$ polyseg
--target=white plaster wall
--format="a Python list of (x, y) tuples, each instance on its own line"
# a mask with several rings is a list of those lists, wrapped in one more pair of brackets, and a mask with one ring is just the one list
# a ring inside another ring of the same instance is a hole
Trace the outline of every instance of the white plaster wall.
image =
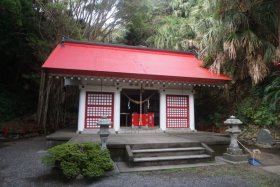
[(106, 86), (100, 87), (102, 86), (84, 85), (86, 86), (80, 86), (79, 108), (78, 119), (78, 128), (77, 132), (81, 132), (84, 131), (85, 121), (85, 117), (86, 97), (86, 92), (110, 92), (114, 93), (114, 107), (113, 111), (114, 113), (114, 129), (115, 131), (119, 131), (120, 127), (120, 89), (115, 88), (117, 87)]

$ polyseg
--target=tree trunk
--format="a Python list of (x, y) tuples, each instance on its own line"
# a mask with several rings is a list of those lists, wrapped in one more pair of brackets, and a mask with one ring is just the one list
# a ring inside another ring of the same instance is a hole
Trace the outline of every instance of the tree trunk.
[(47, 133), (47, 124), (48, 110), (49, 102), (49, 98), (51, 87), (51, 83), (52, 83), (51, 79), (48, 79), (46, 87), (46, 97), (44, 105), (44, 109), (43, 113), (42, 124), (44, 131), (45, 136)]
[[(79, 95), (78, 87), (68, 87), (67, 92), (64, 86), (64, 79), (60, 77), (58, 79), (53, 77), (49, 77), (48, 73), (42, 72), (41, 75), (40, 88), (39, 93), (37, 113), (37, 122), (39, 126), (44, 132), (46, 134), (51, 131), (61, 128), (65, 127), (66, 119), (68, 111), (74, 109), (72, 108), (77, 108)], [(71, 117), (74, 115), (72, 114), (69, 116)]]
[(277, 3), (277, 7), (276, 5), (277, 8), (278, 22), (277, 21), (278, 31), (278, 46), (280, 49), (280, 1), (278, 0)]
[(278, 20), (277, 25), (278, 23), (277, 29), (278, 27), (278, 31), (277, 35), (278, 33), (278, 38), (276, 39), (278, 39), (277, 43), (278, 41), (278, 46), (276, 52), (276, 59), (275, 63), (279, 65), (280, 57), (280, 1), (278, 0), (276, 3), (276, 11), (278, 16)]
[(39, 92), (39, 94), (37, 108), (37, 114), (36, 118), (37, 120), (37, 124), (41, 124), (42, 111), (43, 107), (42, 107), (44, 104), (44, 93), (46, 82), (46, 74), (43, 70), (41, 73), (40, 85)]

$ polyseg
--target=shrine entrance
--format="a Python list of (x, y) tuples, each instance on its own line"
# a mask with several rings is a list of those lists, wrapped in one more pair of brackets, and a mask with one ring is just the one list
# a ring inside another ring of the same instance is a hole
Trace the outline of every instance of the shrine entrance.
[(159, 127), (159, 94), (158, 90), (131, 89), (123, 89), (121, 92), (121, 98), (120, 123), (120, 127), (149, 127), (147, 128)]

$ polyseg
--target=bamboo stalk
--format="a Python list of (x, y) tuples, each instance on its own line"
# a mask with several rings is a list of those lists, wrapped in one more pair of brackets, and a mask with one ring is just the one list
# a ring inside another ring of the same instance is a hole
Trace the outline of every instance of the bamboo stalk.
[(44, 93), (46, 82), (46, 74), (43, 70), (41, 73), (40, 85), (39, 92), (39, 96), (38, 100), (37, 109), (36, 120), (38, 125), (41, 126), (42, 112), (44, 100), (45, 96), (44, 98)]
[(46, 96), (44, 109), (43, 118), (42, 124), (44, 129), (44, 133), (46, 136), (47, 132), (47, 117), (48, 111), (49, 99), (50, 91), (51, 87), (52, 79), (48, 79), (48, 82), (46, 90)]

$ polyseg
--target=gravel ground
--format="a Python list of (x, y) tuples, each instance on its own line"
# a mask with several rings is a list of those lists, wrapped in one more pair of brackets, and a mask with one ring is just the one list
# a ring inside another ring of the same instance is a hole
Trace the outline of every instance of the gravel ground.
[(41, 158), (45, 153), (44, 149), (46, 144), (44, 137), (35, 137), (37, 138), (32, 138), (20, 140), (13, 142), (0, 142), (0, 187), (7, 187), (13, 186), (17, 187), (26, 186), (30, 187), (35, 186), (77, 186), (110, 187), (116, 186), (125, 187), (149, 186), (162, 187), (168, 187), (172, 186), (179, 187), (183, 186), (210, 187), (231, 187), (240, 186), (244, 187), (267, 186), (279, 186), (280, 182), (279, 176), (265, 172), (265, 171), (259, 168), (247, 165), (248, 164), (235, 166), (231, 165), (216, 166), (212, 166), (196, 168), (176, 169), (172, 170), (162, 171), (131, 173), (126, 173), (116, 174), (112, 172), (107, 176), (99, 179), (89, 180), (80, 179), (73, 181), (68, 181), (56, 171), (43, 165), (41, 162)]

